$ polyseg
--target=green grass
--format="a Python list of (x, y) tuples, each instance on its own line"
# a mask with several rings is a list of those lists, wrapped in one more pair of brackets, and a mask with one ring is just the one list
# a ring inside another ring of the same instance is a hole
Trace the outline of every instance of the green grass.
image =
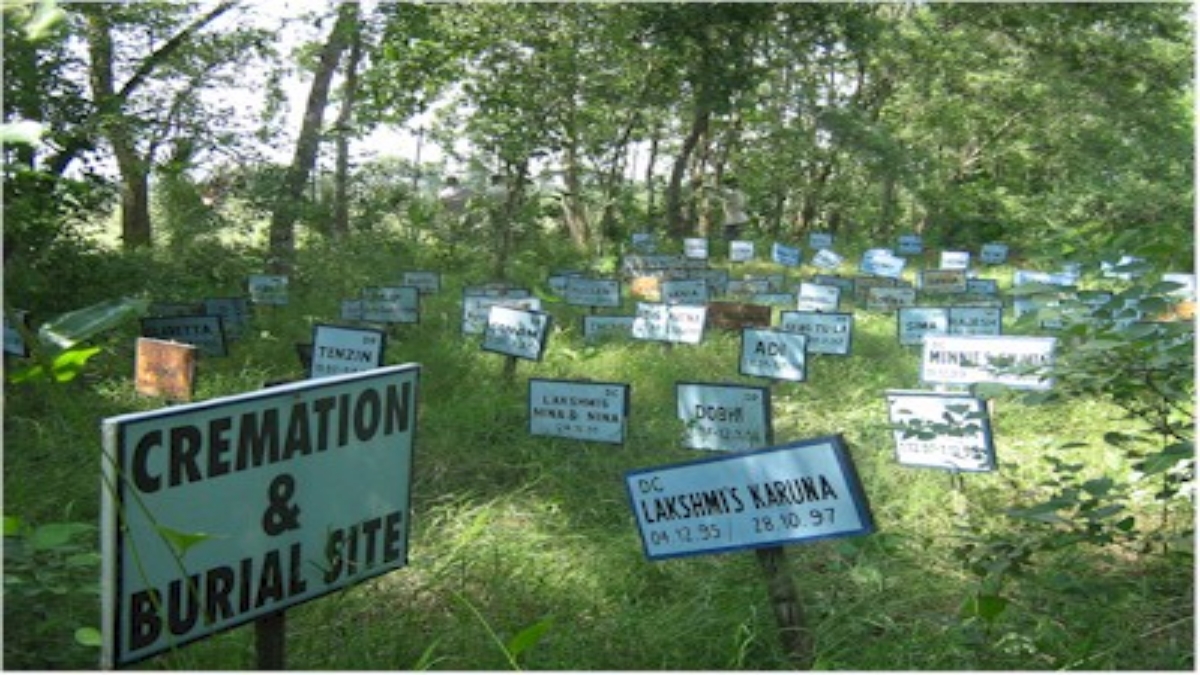
[[(701, 346), (670, 346), (619, 340), (592, 346), (581, 340), (580, 318), (587, 310), (549, 302), (557, 327), (542, 363), (520, 362), (513, 382), (502, 379), (504, 357), (479, 351), (478, 339), (459, 334), (461, 288), (487, 280), (479, 259), (449, 263), (381, 236), (364, 235), (337, 246), (315, 244), (303, 250), (289, 306), (260, 311), (253, 328), (227, 358), (202, 360), (197, 398), (205, 399), (257, 389), (270, 380), (302, 376), (292, 344), (308, 341), (314, 322), (337, 322), (338, 302), (363, 286), (395, 281), (404, 269), (438, 269), (445, 274), (442, 293), (423, 302), (421, 324), (392, 329), (386, 360), (422, 366), (410, 560), (407, 568), (288, 611), (288, 666), (293, 669), (553, 669), (557, 670), (788, 669), (755, 555), (743, 552), (651, 562), (644, 557), (622, 483), (627, 470), (707, 456), (679, 446), (673, 389), (677, 380), (768, 384), (736, 373), (737, 335), (712, 333)], [(998, 397), (992, 419), (1001, 469), (993, 474), (966, 476), (960, 492), (944, 472), (896, 466), (883, 398), (886, 389), (919, 388), (917, 351), (897, 345), (892, 317), (859, 311), (852, 357), (815, 357), (806, 382), (772, 385), (776, 443), (842, 433), (848, 442), (879, 528), (871, 536), (787, 547), (789, 565), (816, 636), (816, 666), (823, 669), (1191, 669), (1193, 661), (1191, 559), (1084, 545), (1038, 553), (1028, 575), (1008, 578), (1002, 592), (1011, 604), (993, 625), (964, 617), (959, 608), (982, 587), (956, 551), (972, 537), (1021, 532), (1002, 511), (1028, 502), (1045, 489), (1047, 453), (1084, 463), (1089, 475), (1123, 475), (1129, 460), (1107, 449), (1102, 434), (1122, 427), (1114, 408), (1091, 399), (1030, 408), (1012, 394)], [(159, 405), (132, 393), (132, 325), (101, 340), (105, 350), (85, 376), (67, 385), (5, 386), (5, 513), (32, 524), (98, 520), (99, 420)], [(6, 666), (94, 668), (96, 652), (73, 643), (75, 628), (99, 625), (94, 560), (70, 573), (77, 592), (27, 597), (5, 590)], [(526, 427), (526, 382), (532, 377), (628, 382), (634, 405), (626, 444), (616, 446), (530, 436)], [(163, 299), (236, 293), (232, 278), (255, 267), (252, 260), (222, 260), (212, 247), (202, 253), (220, 267), (171, 266), (168, 261), (139, 283)], [(139, 669), (246, 669), (254, 666), (254, 630), (247, 625), (146, 662)], [(530, 253), (516, 267), (517, 281), (543, 288), (550, 266), (539, 267)], [(543, 621), (548, 627), (540, 640), (514, 654), (510, 641)], [(1069, 440), (1088, 444), (1061, 451)]]

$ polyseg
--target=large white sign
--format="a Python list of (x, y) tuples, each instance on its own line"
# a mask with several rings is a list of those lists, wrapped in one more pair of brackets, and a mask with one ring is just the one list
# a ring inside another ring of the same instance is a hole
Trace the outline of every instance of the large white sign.
[(256, 392), (103, 420), (102, 586), (103, 668), (126, 665), (404, 566), (407, 562), (411, 483), (419, 366), (411, 364), (351, 375), (298, 382)]
[(763, 387), (718, 384), (676, 383), (677, 413), (684, 426), (682, 442), (685, 447), (702, 450), (743, 451), (764, 447), (772, 442), (770, 390)]
[(996, 465), (989, 415), (985, 401), (966, 394), (961, 394), (915, 391), (889, 391), (886, 395), (898, 463), (905, 465), (946, 469), (954, 471), (980, 472), (993, 471)]
[(624, 443), (630, 401), (628, 383), (585, 382), (539, 379), (529, 379), (529, 428), (531, 434), (617, 444)]
[(876, 528), (855, 467), (840, 435), (696, 461), (627, 472), (626, 487), (645, 553), (652, 560), (867, 534)]
[(994, 383), (1022, 389), (1045, 390), (1052, 388), (1053, 381), (1049, 374), (1054, 363), (1055, 337), (945, 336), (928, 335), (924, 338), (920, 380), (925, 383), (965, 386), (980, 383)]

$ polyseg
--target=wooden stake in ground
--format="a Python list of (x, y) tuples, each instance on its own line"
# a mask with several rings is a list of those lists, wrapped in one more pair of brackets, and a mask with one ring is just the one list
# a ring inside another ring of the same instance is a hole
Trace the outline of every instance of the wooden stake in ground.
[(790, 662), (795, 669), (807, 670), (811, 668), (815, 659), (813, 634), (807, 623), (803, 607), (792, 577), (788, 574), (784, 549), (780, 546), (756, 549), (755, 552), (767, 582), (768, 596), (777, 622), (781, 644)]
[(286, 621), (285, 611), (279, 610), (256, 620), (255, 624), (256, 646), (256, 669), (263, 671), (280, 671), (285, 669)]

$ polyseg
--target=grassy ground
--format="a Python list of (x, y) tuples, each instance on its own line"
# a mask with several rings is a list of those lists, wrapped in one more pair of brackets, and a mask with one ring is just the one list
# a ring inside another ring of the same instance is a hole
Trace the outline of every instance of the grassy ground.
[[(705, 456), (678, 446), (673, 384), (681, 380), (765, 384), (737, 373), (737, 336), (713, 333), (702, 345), (672, 347), (624, 340), (589, 346), (582, 340), (581, 309), (548, 302), (557, 325), (543, 362), (519, 364), (514, 381), (502, 378), (503, 357), (478, 350), (478, 339), (459, 334), (460, 291), (464, 285), (486, 281), (478, 260), (439, 261), (400, 243), (366, 236), (338, 247), (306, 248), (294, 279), (289, 307), (259, 311), (253, 331), (225, 358), (202, 361), (197, 399), (248, 391), (301, 372), (291, 345), (309, 340), (312, 323), (337, 320), (338, 301), (366, 285), (393, 282), (406, 269), (438, 269), (445, 274), (443, 291), (423, 303), (421, 324), (396, 328), (386, 356), (389, 363), (420, 363), (423, 369), (409, 567), (288, 611), (288, 667), (295, 669), (602, 670), (791, 668), (778, 641), (763, 577), (753, 553), (744, 552), (653, 562), (645, 560), (621, 480), (627, 470)], [(1194, 655), (1191, 558), (1079, 545), (1035, 553), (1023, 574), (1006, 576), (1001, 590), (1010, 605), (992, 622), (962, 611), (964, 602), (985, 589), (965, 563), (964, 545), (998, 535), (1008, 542), (1037, 538), (1002, 513), (1045, 492), (1047, 454), (1081, 463), (1089, 475), (1126, 475), (1129, 461), (1101, 442), (1105, 432), (1122, 428), (1114, 409), (1090, 399), (1030, 408), (1008, 394), (996, 399), (993, 420), (1000, 471), (967, 477), (959, 490), (945, 472), (896, 466), (884, 403), (885, 389), (919, 388), (917, 351), (897, 345), (892, 317), (858, 311), (852, 357), (816, 357), (806, 383), (781, 383), (772, 388), (776, 443), (843, 433), (862, 479), (879, 531), (871, 536), (788, 547), (788, 562), (816, 637), (816, 666), (825, 669), (1139, 669), (1191, 669)], [(84, 377), (65, 385), (5, 386), (5, 510), (28, 524), (95, 523), (98, 515), (99, 419), (159, 405), (131, 391), (133, 327), (129, 325), (103, 340), (105, 350)], [(98, 625), (96, 531), (73, 532), (70, 543), (19, 559), (6, 570), (5, 657), (10, 668), (92, 668), (97, 653), (72, 639), (77, 627)], [(526, 381), (530, 377), (629, 382), (634, 406), (626, 444), (618, 447), (528, 435)], [(160, 260), (140, 279), (159, 301), (234, 294), (243, 271), (257, 271), (253, 259), (225, 259), (212, 247), (209, 267)], [(246, 669), (254, 664), (254, 630), (244, 626), (139, 665), (143, 669)], [(544, 291), (552, 263), (531, 253), (516, 262), (515, 277)], [(508, 648), (515, 637), (533, 627), (546, 630), (525, 652)], [(11, 586), (8, 572), (26, 572), (57, 587)]]

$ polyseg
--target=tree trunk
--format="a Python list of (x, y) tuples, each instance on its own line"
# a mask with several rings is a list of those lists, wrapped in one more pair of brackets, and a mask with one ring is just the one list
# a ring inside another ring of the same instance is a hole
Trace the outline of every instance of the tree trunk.
[(689, 165), (692, 154), (700, 139), (707, 130), (711, 114), (707, 106), (698, 101), (695, 110), (690, 130), (684, 141), (679, 154), (674, 163), (666, 192), (666, 210), (668, 231), (670, 235), (677, 237), (685, 236), (688, 231), (683, 209), (682, 190), (683, 179)]
[(284, 187), (275, 206), (269, 228), (269, 270), (276, 274), (290, 274), (295, 252), (295, 223), (299, 216), (307, 180), (315, 165), (321, 138), (321, 126), (333, 76), (343, 51), (358, 21), (358, 2), (343, 2), (340, 6), (337, 20), (321, 52), (319, 63), (310, 92), (294, 157), (286, 175)]
[(333, 228), (333, 238), (345, 238), (349, 233), (350, 196), (349, 191), (349, 142), (353, 127), (353, 110), (357, 95), (358, 81), (358, 69), (362, 53), (361, 29), (356, 21), (352, 27), (351, 46), (346, 67), (346, 77), (343, 88), (343, 99), (336, 125), (337, 153), (335, 180), (335, 204)]
[(562, 206), (564, 218), (569, 234), (575, 246), (582, 251), (587, 249), (589, 237), (589, 225), (585, 208), (582, 198), (582, 182), (580, 178), (580, 170), (577, 151), (574, 140), (572, 138), (565, 150), (565, 156), (564, 179), (566, 192), (562, 197)]

